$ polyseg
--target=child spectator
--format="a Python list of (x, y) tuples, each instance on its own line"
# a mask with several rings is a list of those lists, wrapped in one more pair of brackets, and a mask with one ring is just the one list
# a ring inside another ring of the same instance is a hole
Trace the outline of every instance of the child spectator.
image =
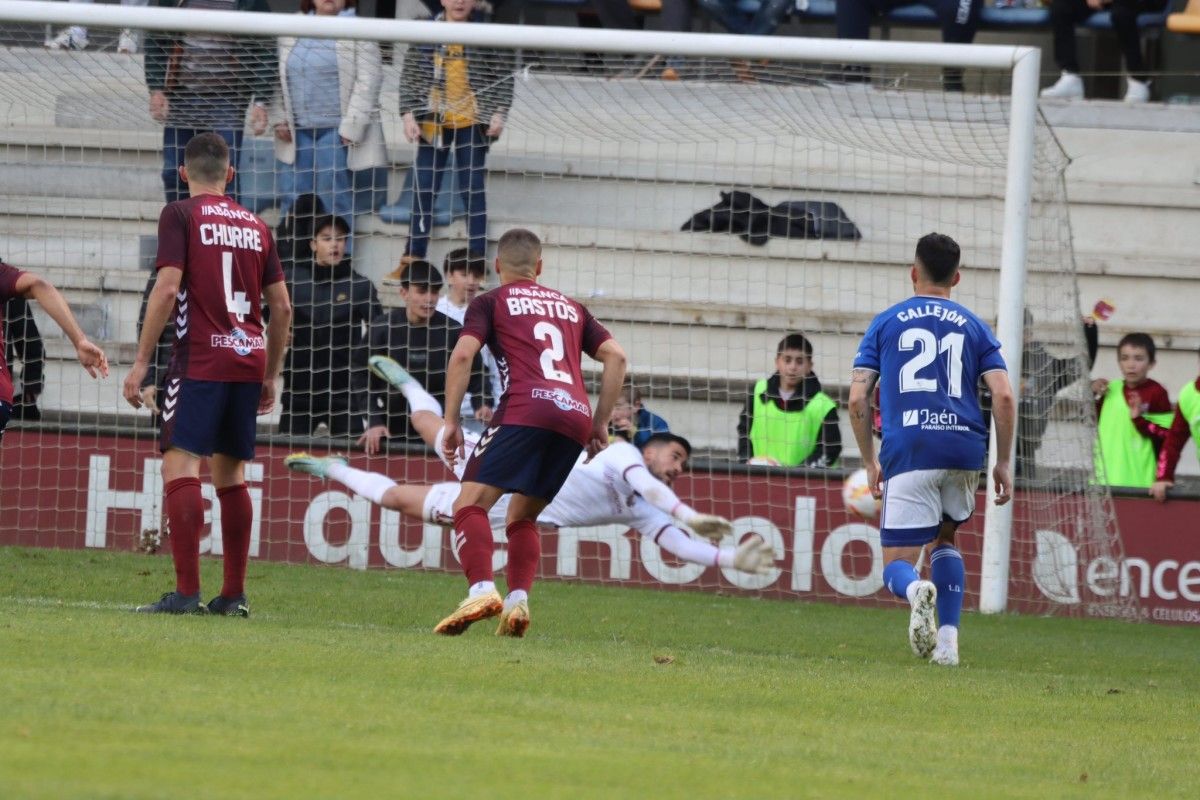
[[(481, 256), (472, 256), (466, 248), (457, 248), (446, 255), (443, 262), (443, 268), (448, 290), (438, 298), (436, 310), (462, 325), (467, 308), (480, 291), (486, 274), (486, 260)], [(486, 378), (486, 387), (490, 392), (490, 398), (486, 399), (480, 416), (476, 418), (470, 392), (465, 393), (461, 412), (464, 428), (479, 432), (490, 422), (492, 411), (497, 404), (503, 389), (498, 367), (488, 348), (484, 346), (481, 352)]]
[(361, 435), (367, 427), (367, 332), (373, 319), (383, 313), (371, 281), (353, 270), (351, 259), (345, 252), (351, 226), (340, 216), (326, 215), (314, 221), (308, 261), (296, 261), (287, 277), (293, 308), (291, 343), (285, 361), (280, 432), (308, 436), (323, 422), (332, 436)]
[(644, 408), (641, 390), (627, 382), (616, 402), (611, 420), (612, 433), (640, 448), (656, 433), (669, 433), (669, 424), (665, 419)]
[(757, 381), (741, 413), (738, 426), (739, 457), (740, 461), (786, 466), (830, 467), (836, 465), (842, 448), (836, 402), (823, 392), (819, 379), (812, 371), (812, 345), (801, 333), (786, 335), (779, 343), (775, 360), (776, 372), (769, 378)]
[(1092, 390), (1096, 401), (1098, 424), (1095, 462), (1097, 482), (1118, 486), (1151, 488), (1155, 482), (1157, 458), (1172, 420), (1172, 409), (1167, 392), (1163, 386), (1147, 376), (1155, 363), (1156, 347), (1152, 337), (1144, 333), (1129, 333), (1118, 343), (1118, 363), (1124, 380), (1110, 381), (1102, 378), (1092, 381)]
[(1200, 376), (1181, 388), (1171, 425), (1158, 458), (1156, 479), (1150, 489), (1150, 494), (1160, 502), (1165, 502), (1167, 489), (1175, 484), (1174, 474), (1184, 446), (1189, 437), (1194, 441), (1200, 455)]

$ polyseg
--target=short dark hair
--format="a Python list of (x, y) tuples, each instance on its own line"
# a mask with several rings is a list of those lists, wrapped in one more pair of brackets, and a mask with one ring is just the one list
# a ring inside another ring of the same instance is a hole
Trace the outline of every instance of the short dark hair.
[(340, 230), (343, 235), (349, 235), (351, 231), (348, 222), (342, 217), (338, 215), (329, 214), (325, 214), (316, 217), (313, 221), (311, 234), (311, 238), (315, 239), (320, 232), (327, 228), (335, 228)]
[(224, 182), (230, 159), (229, 146), (221, 136), (213, 132), (205, 132), (196, 135), (189, 140), (185, 148), (184, 163), (190, 177), (202, 182)]
[(916, 260), (928, 279), (935, 284), (945, 286), (950, 284), (959, 267), (961, 256), (960, 246), (949, 236), (935, 232), (923, 236), (918, 242), (916, 248)]
[(684, 450), (690, 459), (692, 448), (689, 441), (685, 438), (679, 435), (666, 431), (661, 431), (651, 434), (642, 444), (640, 449), (644, 449), (652, 445), (679, 444)]
[(443, 262), (443, 269), (446, 274), (458, 272), (468, 272), (482, 278), (486, 272), (486, 259), (481, 255), (473, 254), (466, 248), (457, 248), (446, 255)]
[(434, 265), (424, 260), (418, 259), (411, 262), (405, 267), (401, 277), (401, 286), (407, 289), (411, 284), (424, 285), (428, 286), (432, 289), (439, 288), (443, 285), (443, 277)]
[(796, 350), (801, 351), (807, 356), (812, 357), (813, 349), (811, 342), (801, 333), (790, 333), (781, 339), (778, 345), (776, 356), (780, 355), (787, 350)]
[(1129, 346), (1136, 347), (1144, 349), (1148, 354), (1150, 362), (1155, 362), (1156, 358), (1156, 345), (1153, 339), (1149, 334), (1141, 332), (1133, 332), (1127, 334), (1120, 339), (1118, 345), (1118, 354), (1122, 347)]

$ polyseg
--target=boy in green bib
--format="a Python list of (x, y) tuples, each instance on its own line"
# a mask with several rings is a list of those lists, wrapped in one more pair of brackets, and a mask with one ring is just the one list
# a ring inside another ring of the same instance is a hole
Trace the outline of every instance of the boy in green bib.
[(1189, 437), (1195, 442), (1200, 455), (1200, 377), (1181, 388), (1173, 419), (1158, 459), (1156, 479), (1150, 490), (1150, 494), (1160, 502), (1165, 502), (1168, 488), (1174, 485), (1174, 473), (1183, 449)]
[(741, 413), (738, 426), (739, 461), (790, 467), (795, 466), (826, 467), (835, 466), (842, 448), (836, 402), (823, 391), (819, 380), (813, 372), (812, 345), (801, 333), (786, 335), (779, 343), (775, 359), (776, 373), (755, 383)]
[(1124, 380), (1110, 381), (1102, 378), (1092, 381), (1092, 390), (1097, 406), (1098, 429), (1095, 453), (1095, 481), (1120, 486), (1151, 488), (1155, 481), (1158, 456), (1172, 419), (1172, 409), (1166, 388), (1148, 377), (1148, 373), (1155, 363), (1156, 347), (1152, 337), (1144, 333), (1129, 333), (1118, 343), (1118, 363)]

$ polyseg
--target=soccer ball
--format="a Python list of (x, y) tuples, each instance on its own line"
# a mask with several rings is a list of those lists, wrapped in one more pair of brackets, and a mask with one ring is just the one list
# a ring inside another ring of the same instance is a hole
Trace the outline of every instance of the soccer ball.
[(842, 493), (844, 505), (849, 512), (865, 519), (874, 519), (879, 515), (880, 507), (880, 501), (873, 497), (868, 482), (867, 472), (865, 468), (860, 468), (847, 477), (844, 483)]

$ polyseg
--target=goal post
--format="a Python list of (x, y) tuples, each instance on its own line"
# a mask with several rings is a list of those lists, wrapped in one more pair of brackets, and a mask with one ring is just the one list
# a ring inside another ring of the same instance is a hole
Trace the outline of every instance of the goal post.
[[(641, 570), (707, 589), (732, 580), (736, 588), (803, 594), (819, 561), (829, 596), (871, 598), (877, 544), (856, 551), (866, 526), (839, 507), (843, 471), (730, 467), (744, 442), (730, 431), (757, 375), (770, 373), (774, 343), (788, 331), (804, 331), (819, 347), (814, 362), (831, 388), (848, 375), (852, 348), (870, 316), (905, 296), (893, 280), (920, 230), (965, 231), (964, 260), (979, 276), (963, 302), (994, 323), (1018, 394), (1031, 308), (1037, 334), (1063, 362), (1083, 363), (1075, 284), (1062, 183), (1065, 160), (1037, 114), (1040, 50), (1030, 47), (667, 33), (491, 24), (445, 26), (426, 22), (0, 0), (0, 20), (15, 26), (67, 26), (213, 34), (241, 39), (349, 40), (401, 46), (453, 44), (505, 52), (516, 84), (511, 119), (490, 157), (506, 175), (487, 187), (493, 218), (516, 224), (514, 206), (531, 197), (528, 225), (545, 228), (556, 258), (570, 269), (559, 288), (593, 306), (599, 318), (635, 343), (635, 378), (681, 422), (707, 472), (688, 481), (696, 506), (720, 505), (749, 529), (776, 536), (785, 588), (706, 572), (697, 577), (643, 545)], [(1093, 416), (1088, 403), (1060, 386), (1037, 411), (1037, 446), (1051, 465), (1031, 488), (1045, 501), (994, 506), (990, 475), (997, 457), (993, 430), (977, 549), (978, 609), (989, 613), (1007, 610), (1014, 580), (1023, 586), (1019, 607), (1079, 612), (1077, 559), (1121, 557), (1108, 491), (1089, 482)], [(864, 221), (851, 242), (790, 228), (700, 234), (686, 223), (704, 189), (749, 189), (776, 202), (794, 196), (831, 197)], [(94, 129), (131, 144), (81, 159), (90, 167), (153, 161), (150, 136), (97, 99), (70, 97), (43, 108), (12, 77), (0, 80), (0, 104), (39, 111), (39, 126), (56, 125), (67, 103), (89, 104), (75, 142)], [(124, 103), (145, 92), (139, 60), (83, 51), (35, 66), (77, 82), (84, 95), (93, 81)], [(319, 550), (365, 566), (379, 557), (358, 554), (357, 523), (378, 527), (384, 563), (446, 564), (447, 557), (400, 555), (408, 532), (347, 498), (331, 505), (350, 516), (353, 542)], [(384, 220), (376, 207), (355, 221), (354, 254), (377, 284), (399, 257), (410, 222)], [(395, 103), (401, 57), (397, 55), (372, 116), (387, 132), (387, 208), (412, 193), (413, 174), (393, 167), (398, 149), (410, 158)], [(8, 209), (8, 257), (76, 273), (33, 232), (51, 225)], [(629, 575), (617, 536), (593, 532), (582, 536), (578, 559), (602, 550), (595, 571)], [(152, 233), (145, 217), (154, 194), (133, 190), (110, 200), (125, 230)], [(674, 83), (611, 66), (605, 54), (682, 65), (684, 79)], [(45, 184), (26, 189), (83, 232), (93, 227), (66, 190), (48, 199)], [(457, 194), (447, 189), (450, 232), (434, 232), (433, 254), (467, 238)], [(119, 269), (129, 246), (102, 242), (94, 261), (105, 273), (120, 274), (126, 294), (137, 280)], [(980, 76), (965, 94), (942, 89), (943, 68), (975, 70)], [(875, 86), (830, 79), (831, 65), (869, 65)], [(52, 161), (10, 133), (7, 163)], [(127, 342), (132, 325), (127, 297), (106, 325), (115, 340)], [(310, 525), (309, 514), (286, 510), (276, 528)], [(78, 413), (123, 414), (102, 397)], [(271, 439), (270, 459), (306, 439)], [(558, 575), (583, 575), (589, 569), (567, 558)], [(430, 481), (442, 480), (435, 466), (406, 467)], [(839, 465), (854, 464), (849, 440)], [(1036, 281), (1036, 300), (1025, 301), (1029, 282)], [(349, 443), (306, 443), (335, 450)], [(306, 526), (302, 541), (321, 538)], [(791, 540), (775, 529), (792, 526)]]

